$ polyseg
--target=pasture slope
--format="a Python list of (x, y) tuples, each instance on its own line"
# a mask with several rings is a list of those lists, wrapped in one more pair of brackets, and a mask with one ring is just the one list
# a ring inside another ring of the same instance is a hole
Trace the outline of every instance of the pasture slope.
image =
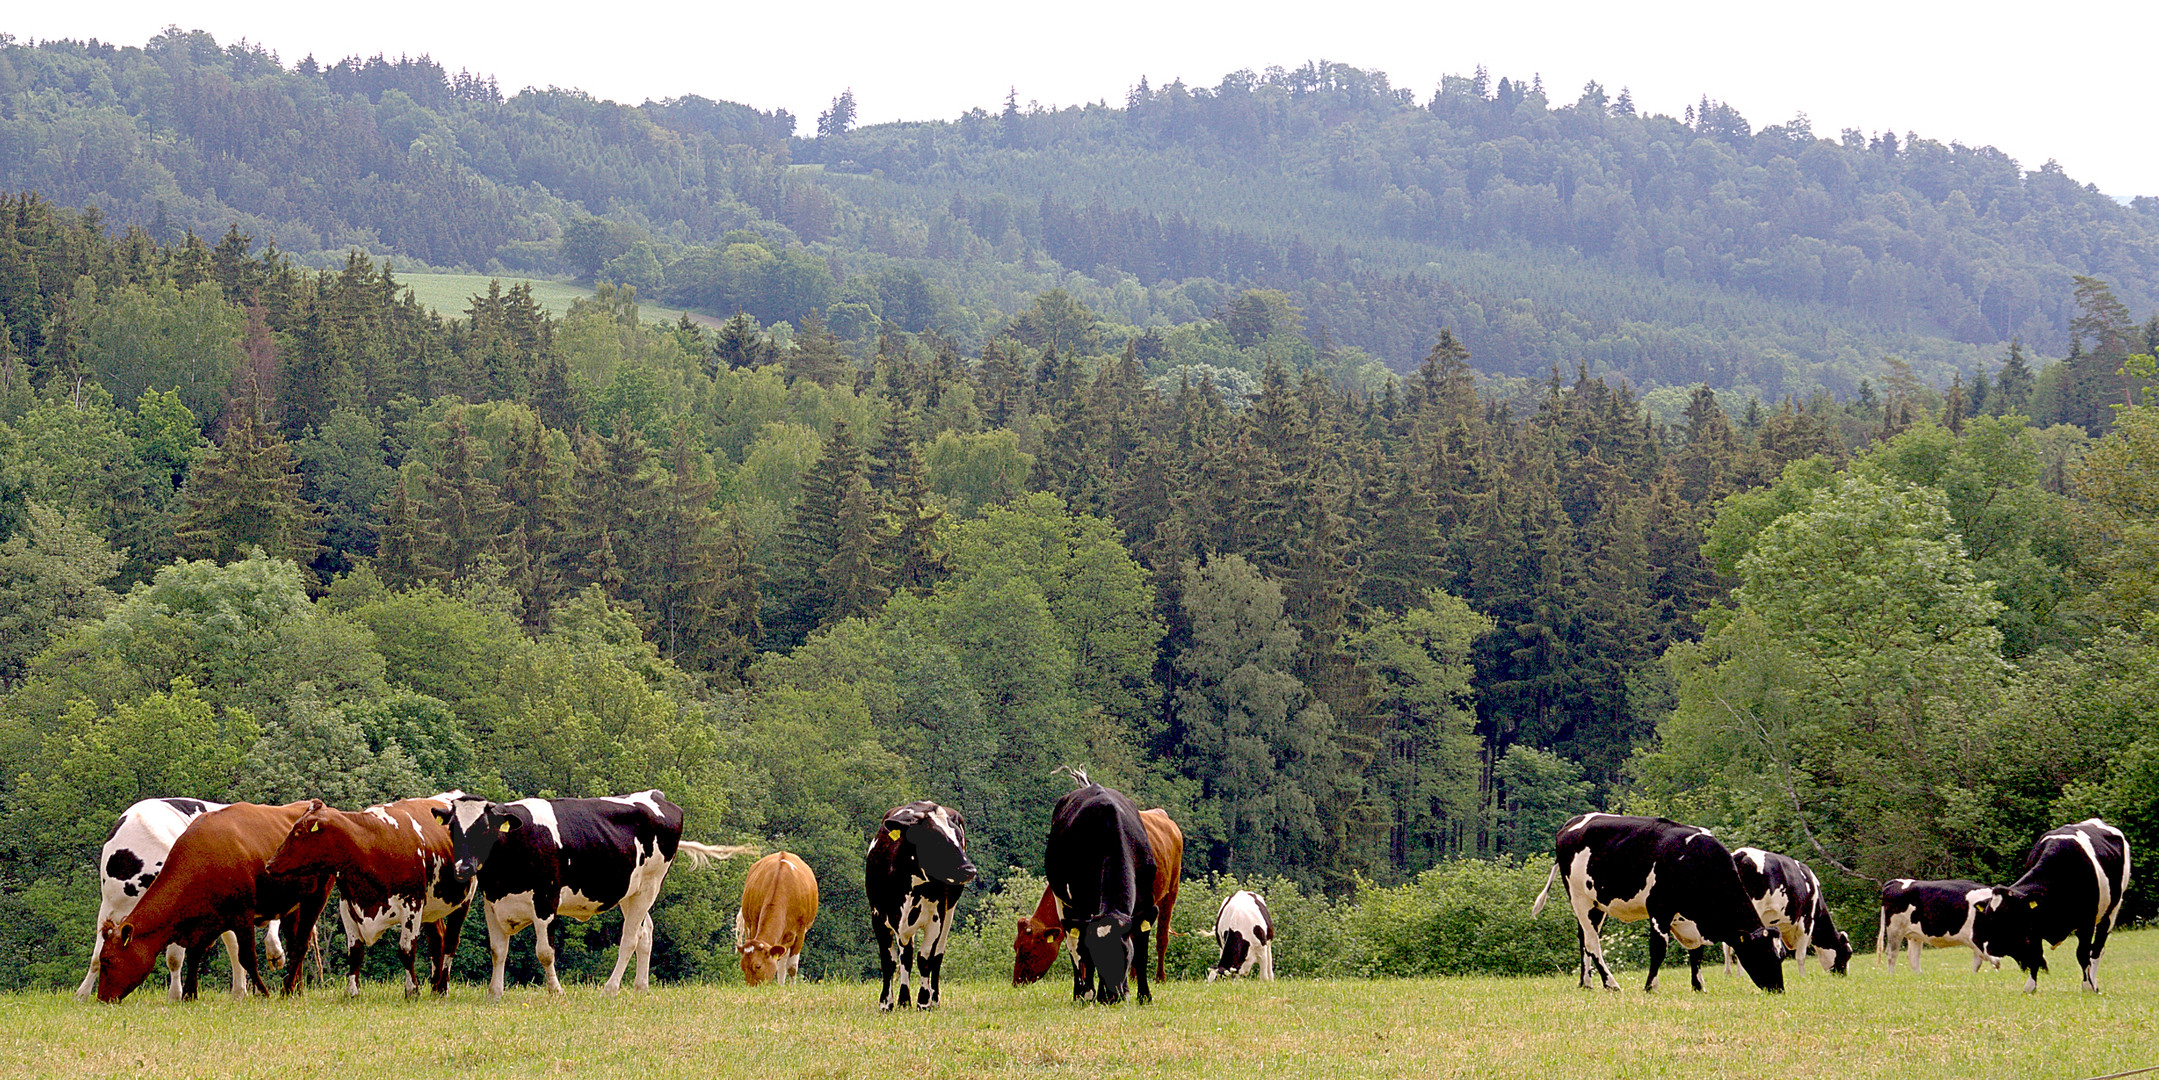
[[(573, 300), (592, 297), (593, 289), (562, 281), (504, 275), (445, 273), (400, 273), (396, 279), (401, 286), (411, 289), (417, 302), (449, 318), (463, 318), (473, 296), (485, 293), (491, 281), (499, 281), (505, 291), (518, 284), (531, 284), (536, 303), (558, 318), (566, 315)], [(643, 321), (672, 324), (677, 320), (685, 311), (639, 300), (639, 316)], [(723, 321), (700, 313), (688, 313), (694, 321), (717, 327)]]
[(1885, 973), (1871, 953), (1855, 956), (1849, 981), (1810, 973), (1773, 998), (1713, 969), (1700, 996), (1684, 990), (1684, 967), (1656, 995), (1641, 994), (1635, 970), (1624, 993), (1580, 992), (1569, 977), (1199, 983), (1171, 980), (1148, 1007), (1083, 1008), (1070, 1005), (1068, 975), (1018, 990), (986, 982), (948, 983), (944, 1009), (932, 1015), (875, 1013), (875, 984), (830, 982), (775, 988), (676, 986), (611, 999), (578, 985), (556, 1000), (529, 986), (490, 1006), (482, 986), (458, 984), (447, 1001), (403, 1002), (394, 983), (374, 982), (357, 1002), (318, 990), (300, 1001), (210, 999), (181, 1008), (145, 992), (116, 1007), (81, 1006), (62, 992), (0, 996), (0, 1076), (88, 1076), (322, 1078), (494, 1077), (885, 1078), (1351, 1076), (1356, 1077), (1494, 1076), (1615, 1080), (1632, 1077), (2090, 1077), (2159, 1062), (2159, 930), (2118, 934), (2102, 966), (2103, 996), (2079, 992), (2068, 948), (2051, 955), (2055, 970), (2033, 997), (2011, 971), (1971, 973), (1964, 950), (1930, 951), (1924, 973)]

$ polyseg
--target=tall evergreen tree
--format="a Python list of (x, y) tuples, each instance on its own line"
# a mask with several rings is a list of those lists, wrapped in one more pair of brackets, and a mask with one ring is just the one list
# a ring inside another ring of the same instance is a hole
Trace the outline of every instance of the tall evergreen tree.
[(181, 493), (183, 507), (173, 530), (174, 550), (184, 557), (229, 562), (244, 558), (251, 548), (307, 566), (320, 550), (321, 527), (319, 510), (301, 496), (302, 477), (290, 448), (281, 436), (263, 425), (251, 403), (243, 403), (230, 414), (222, 440), (193, 468)]

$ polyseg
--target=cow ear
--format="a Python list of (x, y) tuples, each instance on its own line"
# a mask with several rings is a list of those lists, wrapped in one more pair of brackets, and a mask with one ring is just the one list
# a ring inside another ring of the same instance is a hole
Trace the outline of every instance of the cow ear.
[(430, 812), (440, 824), (447, 826), (451, 820), (451, 812), (448, 808), (438, 807), (432, 807)]
[(309, 812), (315, 812), (323, 810), (326, 804), (319, 798), (315, 798), (310, 801)]
[(131, 943), (133, 936), (132, 923), (123, 923), (119, 928), (117, 936), (117, 944), (122, 947), (126, 947)]
[(1027, 917), (1019, 917), (1017, 920), (1017, 931), (1024, 934), (1029, 929), (1030, 921)]
[(767, 951), (771, 953), (776, 958), (784, 956), (786, 951), (785, 946), (776, 944), (767, 947)]

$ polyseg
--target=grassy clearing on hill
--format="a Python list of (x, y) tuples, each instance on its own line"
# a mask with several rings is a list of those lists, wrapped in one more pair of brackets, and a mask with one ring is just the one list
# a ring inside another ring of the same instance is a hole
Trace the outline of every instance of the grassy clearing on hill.
[(1072, 1006), (1066, 977), (1022, 989), (978, 981), (948, 986), (945, 1007), (932, 1014), (878, 1015), (875, 985), (832, 982), (775, 988), (680, 986), (610, 999), (579, 985), (558, 999), (525, 987), (490, 1005), (481, 986), (457, 985), (447, 1001), (403, 1002), (391, 984), (373, 983), (357, 1002), (319, 990), (303, 1000), (232, 1002), (220, 996), (179, 1008), (141, 991), (117, 1008), (78, 1005), (64, 992), (0, 997), (0, 1075), (312, 1077), (513, 1076), (808, 1077), (1207, 1076), (1266, 1074), (1305, 1076), (1773, 1077), (2092, 1076), (2159, 1062), (2159, 931), (2118, 935), (2102, 968), (2103, 996), (2078, 992), (2070, 949), (2054, 952), (2039, 995), (2025, 996), (2019, 973), (1969, 970), (1964, 950), (1929, 952), (1924, 973), (1885, 972), (1870, 953), (1855, 958), (1849, 980), (1809, 972), (1773, 998), (1718, 970), (1705, 972), (1706, 993), (1686, 992), (1684, 967), (1653, 996), (1639, 991), (1640, 971), (1627, 972), (1624, 993), (1580, 992), (1569, 977), (1168, 983), (1148, 1008)]
[[(500, 281), (505, 291), (516, 284), (529, 283), (532, 287), (535, 301), (558, 318), (566, 314), (572, 301), (593, 296), (593, 289), (561, 281), (478, 274), (416, 273), (399, 275), (397, 281), (411, 289), (419, 303), (447, 317), (462, 318), (472, 296), (485, 293), (490, 281)], [(680, 310), (640, 301), (639, 314), (643, 321), (673, 323), (685, 312)], [(717, 325), (717, 319), (691, 313), (693, 321)]]

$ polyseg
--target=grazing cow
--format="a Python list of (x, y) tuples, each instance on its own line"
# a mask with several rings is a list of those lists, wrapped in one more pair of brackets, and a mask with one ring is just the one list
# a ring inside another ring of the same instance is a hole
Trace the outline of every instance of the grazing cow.
[(233, 934), (247, 986), (268, 995), (257, 965), (254, 926), (275, 919), (286, 919), (286, 930), (300, 944), (287, 966), (284, 994), (300, 993), (305, 957), (315, 923), (328, 899), (330, 877), (272, 876), (265, 867), (295, 822), (308, 811), (308, 803), (271, 806), (234, 804), (199, 817), (172, 845), (163, 868), (128, 917), (102, 931), (96, 994), (104, 1002), (119, 1002), (148, 976), (158, 955), (175, 942), (187, 951), (183, 980), (183, 998), (194, 998), (209, 946), (222, 935)]
[(1650, 963), (1644, 990), (1654, 990), (1670, 937), (1689, 952), (1691, 984), (1696, 991), (1704, 989), (1699, 972), (1703, 949), (1712, 941), (1732, 946), (1742, 966), (1760, 989), (1781, 993), (1784, 981), (1776, 934), (1763, 925), (1743, 886), (1732, 856), (1708, 830), (1656, 818), (1590, 813), (1571, 818), (1557, 833), (1554, 866), (1532, 908), (1532, 917), (1541, 912), (1554, 882), (1563, 880), (1577, 920), (1582, 947), (1580, 983), (1586, 989), (1592, 964), (1607, 989), (1617, 989), (1602, 955), (1599, 931), (1606, 915), (1625, 921), (1651, 920)]
[(1219, 909), (1213, 934), (1221, 949), (1217, 963), (1209, 970), (1207, 978), (1210, 983), (1220, 976), (1233, 978), (1250, 974), (1257, 965), (1259, 978), (1271, 981), (1274, 977), (1272, 957), (1272, 943), (1275, 935), (1270, 912), (1262, 896), (1244, 889), (1228, 897)]
[[(1840, 975), (1848, 974), (1848, 963), (1853, 951), (1848, 934), (1835, 928), (1818, 878), (1808, 866), (1786, 856), (1751, 847), (1742, 847), (1732, 851), (1742, 884), (1765, 926), (1778, 933), (1785, 951), (1798, 959), (1798, 973), (1804, 974), (1809, 947), (1818, 955), (1825, 971)], [(1724, 946), (1728, 974), (1734, 957), (1730, 946)]]
[(451, 834), (455, 880), (462, 885), (478, 878), (489, 934), (492, 965), (490, 996), (499, 1000), (505, 989), (505, 969), (511, 937), (529, 925), (536, 928), (535, 951), (549, 992), (561, 992), (549, 930), (558, 915), (587, 920), (618, 906), (625, 916), (616, 963), (603, 989), (609, 996), (619, 991), (627, 965), (635, 956), (637, 990), (647, 990), (654, 929), (649, 914), (678, 851), (699, 864), (750, 852), (748, 848), (713, 846), (682, 840), (683, 812), (657, 789), (625, 796), (584, 799), (524, 799), (502, 804), (468, 795), (435, 812)]
[(2098, 992), (2096, 969), (2130, 881), (2130, 851), (2124, 834), (2096, 817), (2044, 833), (2026, 857), (2022, 877), (2002, 891), (1997, 921), (1992, 933), (1994, 950), (2015, 960), (2028, 974), (2026, 992), (2037, 991), (2037, 973), (2047, 969), (2043, 945), (2058, 945), (2073, 933), (2078, 941), (2076, 953), (2084, 988)]
[(1965, 880), (1917, 880), (1902, 877), (1885, 883), (1881, 891), (1877, 949), (1887, 968), (1894, 970), (1896, 949), (1905, 946), (1913, 972), (1919, 971), (1921, 945), (1945, 946), (1962, 945), (1972, 950), (1975, 971), (1991, 960), (1998, 970), (2001, 961), (1989, 951), (1993, 922), (2001, 904), (2000, 889)]
[[(941, 968), (954, 908), (977, 871), (965, 852), (965, 818), (958, 810), (925, 800), (895, 807), (885, 817), (866, 852), (865, 885), (872, 912), (873, 930), (879, 949), (883, 983), (878, 1007), (885, 1012), (909, 999), (909, 969), (919, 970), (921, 981), (915, 1007), (929, 1010), (941, 1001)], [(897, 999), (894, 995), (894, 971), (899, 975)]]
[[(227, 804), (184, 798), (153, 798), (139, 801), (123, 811), (101, 850), (98, 863), (101, 899), (89, 968), (75, 994), (78, 1001), (88, 1001), (98, 986), (98, 955), (102, 948), (104, 929), (125, 920), (161, 870), (173, 843), (197, 817), (222, 808)], [(181, 1000), (184, 950), (177, 943), (166, 948), (170, 999)], [(236, 936), (225, 935), (235, 995), (244, 995), (247, 987), (245, 971), (240, 962)], [(272, 969), (282, 966), (284, 951), (276, 922), (269, 925), (264, 953)]]
[[(1157, 937), (1156, 980), (1166, 979), (1166, 956), (1169, 945), (1168, 930), (1180, 888), (1183, 834), (1164, 809), (1156, 808), (1141, 811), (1140, 817), (1157, 863), (1154, 897), (1164, 931)], [(1046, 887), (1034, 915), (1019, 920), (1014, 945), (1015, 956), (1013, 986), (1030, 984), (1047, 974), (1063, 944), (1065, 933), (1058, 919), (1053, 893)]]
[(357, 995), (365, 950), (393, 926), (398, 932), (398, 950), (407, 974), (405, 996), (416, 999), (420, 992), (415, 963), (423, 938), (431, 958), (430, 986), (436, 994), (447, 993), (452, 956), (475, 889), (473, 880), (457, 881), (450, 834), (437, 815), (464, 793), (454, 792), (374, 806), (360, 812), (339, 811), (314, 800), (267, 865), (270, 874), (333, 875), (339, 891), (338, 911), (347, 942), (349, 995)]
[(1137, 975), (1136, 998), (1141, 1004), (1151, 1000), (1145, 960), (1148, 936), (1160, 919), (1153, 898), (1158, 869), (1140, 815), (1126, 795), (1087, 780), (1084, 772), (1072, 771), (1081, 786), (1063, 796), (1054, 807), (1045, 855), (1047, 875), (1074, 968), (1074, 998), (1112, 1004), (1124, 997), (1128, 969)]
[(741, 969), (748, 986), (774, 982), (783, 985), (791, 978), (798, 978), (806, 934), (816, 918), (819, 896), (816, 878), (800, 857), (784, 851), (765, 856), (749, 870), (734, 928)]

